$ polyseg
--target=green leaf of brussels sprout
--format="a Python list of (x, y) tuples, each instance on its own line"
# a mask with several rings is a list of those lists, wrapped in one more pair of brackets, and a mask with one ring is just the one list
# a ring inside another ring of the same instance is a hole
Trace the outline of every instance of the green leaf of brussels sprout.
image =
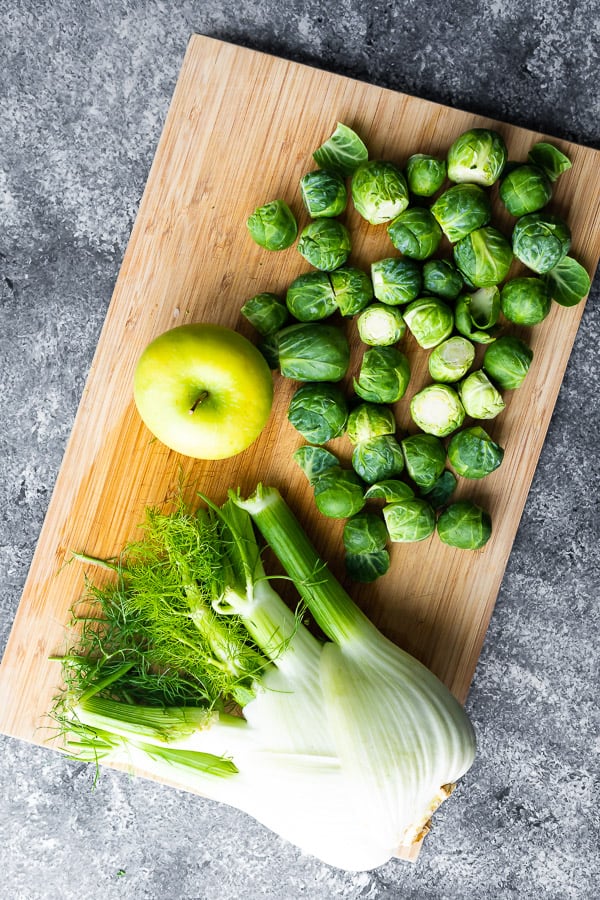
[(430, 503), (421, 498), (412, 498), (404, 500), (396, 501), (383, 507), (383, 513), (390, 540), (394, 542), (417, 542), (427, 538), (435, 531), (435, 513)]
[(484, 429), (479, 426), (473, 426), (460, 431), (452, 436), (448, 445), (448, 459), (457, 473), (465, 478), (478, 479), (485, 477), (501, 465), (504, 454), (504, 449), (494, 441)]
[(437, 532), (440, 539), (445, 544), (462, 549), (478, 549), (484, 546), (490, 538), (492, 529), (491, 519), (488, 513), (471, 501), (458, 501), (448, 506), (439, 516), (437, 524)]
[(452, 332), (454, 324), (454, 316), (450, 307), (440, 299), (435, 297), (424, 296), (409, 304), (404, 311), (403, 315), (407, 326), (418, 344), (424, 349), (430, 349), (449, 337)]
[(372, 303), (363, 310), (358, 317), (356, 322), (359, 335), (363, 343), (374, 346), (390, 346), (399, 342), (405, 333), (406, 327), (402, 314), (398, 308), (382, 303)]
[(466, 414), (474, 419), (491, 419), (497, 416), (505, 407), (505, 402), (497, 389), (491, 382), (483, 370), (476, 370), (468, 375), (459, 385), (459, 395)]
[(507, 276), (513, 260), (513, 251), (510, 244), (501, 232), (491, 226), (485, 226), (474, 231), (456, 243), (453, 249), (455, 263), (467, 283), (475, 287), (489, 287), (499, 284)]
[(340, 467), (338, 458), (332, 453), (325, 448), (312, 446), (308, 445), (304, 445), (296, 450), (293, 454), (293, 458), (302, 470), (310, 484), (313, 485), (323, 473), (331, 469), (336, 469)]
[(384, 434), (359, 443), (355, 446), (352, 455), (352, 468), (366, 484), (374, 483), (400, 475), (404, 469), (404, 457), (399, 443), (393, 434)]
[(475, 346), (465, 337), (459, 335), (451, 337), (433, 349), (428, 360), (429, 373), (434, 381), (448, 383), (458, 382), (467, 373), (473, 363), (475, 356)]
[(385, 479), (369, 486), (364, 495), (366, 500), (377, 499), (382, 499), (389, 503), (399, 500), (409, 499), (415, 496), (413, 489), (405, 482), (395, 479)]
[(302, 230), (297, 248), (303, 258), (317, 269), (324, 271), (331, 271), (343, 265), (349, 255), (351, 248), (350, 233), (338, 219), (314, 219)]
[(570, 169), (572, 165), (568, 157), (553, 145), (546, 142), (537, 142), (531, 149), (528, 154), (528, 160), (533, 164), (543, 169), (548, 178), (551, 182), (555, 182), (561, 174)]
[(417, 262), (411, 259), (405, 259), (393, 257), (374, 261), (371, 266), (371, 277), (374, 295), (378, 300), (389, 305), (400, 305), (413, 301), (418, 297), (421, 290), (422, 282), (421, 268)]
[(445, 469), (446, 453), (442, 440), (431, 434), (424, 434), (418, 433), (404, 438), (401, 442), (407, 473), (415, 484), (421, 488), (431, 488)]
[(430, 488), (422, 488), (421, 493), (436, 511), (445, 506), (456, 488), (457, 482), (456, 476), (447, 468)]
[(302, 274), (294, 279), (289, 286), (286, 295), (286, 306), (292, 316), (301, 322), (317, 321), (328, 317), (334, 313), (337, 307), (336, 299), (327, 272), (315, 271)]
[(487, 330), (479, 328), (474, 324), (470, 309), (471, 305), (471, 295), (467, 293), (463, 293), (459, 297), (456, 302), (454, 313), (454, 322), (456, 330), (460, 333), (460, 335), (475, 343), (488, 344), (492, 342), (496, 339), (498, 328), (494, 325)]
[(492, 215), (491, 201), (487, 192), (481, 187), (475, 184), (457, 184), (447, 189), (435, 202), (431, 208), (431, 212), (449, 241), (455, 243), (472, 232), (488, 224)]
[(352, 580), (362, 583), (371, 583), (383, 575), (388, 571), (390, 564), (390, 559), (388, 551), (384, 549), (368, 553), (346, 553), (345, 560), (345, 566), (347, 574)]
[(478, 328), (484, 330), (490, 330), (498, 321), (500, 313), (500, 289), (495, 285), (493, 286), (480, 288), (469, 296), (468, 303), (469, 313), (473, 323)]
[(542, 278), (534, 277), (517, 277), (506, 282), (501, 291), (501, 310), (506, 319), (516, 324), (528, 326), (533, 326), (543, 321), (550, 312), (551, 304), (551, 298), (547, 284)]
[(361, 164), (353, 174), (351, 184), (351, 192), (354, 205), (359, 214), (371, 224), (375, 225), (389, 222), (402, 212), (408, 206), (409, 200), (408, 188), (403, 174), (395, 164), (386, 161), (372, 160)]
[(242, 314), (262, 336), (272, 334), (281, 329), (288, 319), (288, 310), (284, 302), (276, 294), (269, 292), (262, 292), (247, 300), (240, 310)]
[(292, 398), (288, 411), (288, 419), (300, 434), (308, 441), (314, 444), (321, 444), (340, 436), (344, 433), (348, 415), (348, 405), (344, 391), (337, 384), (321, 383), (308, 383), (297, 389)]
[(344, 177), (351, 175), (359, 165), (368, 159), (368, 150), (364, 143), (355, 131), (343, 123), (337, 123), (335, 131), (313, 154), (313, 158), (320, 168), (335, 172)]
[(253, 240), (260, 246), (268, 250), (277, 251), (285, 249), (293, 243), (297, 235), (297, 225), (296, 220), (291, 210), (285, 201), (277, 199), (255, 209), (247, 220), (247, 228)]
[(502, 180), (499, 187), (499, 196), (509, 213), (517, 217), (537, 211), (546, 205), (552, 197), (552, 185), (543, 170), (533, 165), (520, 165), (511, 170)]
[(587, 296), (591, 287), (591, 280), (585, 268), (573, 257), (565, 256), (557, 265), (545, 274), (544, 279), (551, 297), (560, 305), (567, 307), (576, 305)]
[(449, 180), (456, 182), (469, 182), (489, 187), (499, 178), (507, 160), (507, 150), (503, 137), (497, 132), (491, 129), (475, 128), (463, 133), (454, 141), (449, 149), (447, 157), (447, 172)]
[(334, 217), (339, 215), (345, 210), (347, 203), (347, 191), (343, 177), (334, 172), (322, 169), (305, 173), (300, 182), (301, 196), (309, 215), (313, 218), (328, 217)]
[(442, 238), (442, 230), (431, 212), (427, 209), (419, 207), (412, 207), (407, 209), (391, 221), (387, 228), (387, 232), (394, 247), (407, 257), (419, 260), (427, 259), (437, 250)]
[(503, 390), (509, 390), (518, 388), (526, 376), (533, 358), (533, 351), (524, 341), (514, 336), (506, 335), (499, 338), (485, 350), (482, 364), (483, 368), (493, 381)]
[(339, 467), (332, 467), (321, 473), (313, 483), (315, 503), (318, 509), (323, 515), (333, 518), (348, 518), (359, 512), (365, 506), (364, 491), (364, 486), (358, 475), (352, 470)]
[(328, 273), (337, 306), (341, 315), (345, 317), (357, 314), (373, 299), (373, 286), (369, 275), (360, 269), (349, 266), (342, 266)]
[(279, 367), (279, 362), (277, 338), (278, 331), (263, 336), (261, 340), (258, 342), (257, 347), (271, 370), (276, 371)]
[(569, 227), (560, 217), (546, 213), (531, 213), (519, 219), (515, 224), (512, 235), (512, 243), (514, 255), (529, 268), (540, 275), (549, 271), (557, 265), (569, 251), (571, 242), (571, 233)]
[(396, 430), (396, 420), (392, 409), (388, 406), (382, 404), (369, 402), (361, 402), (349, 413), (346, 425), (346, 429), (349, 440), (354, 445), (378, 436), (388, 434), (394, 434)]
[(410, 192), (418, 196), (429, 197), (436, 193), (442, 185), (446, 177), (447, 170), (446, 161), (427, 154), (417, 153), (410, 156), (406, 164), (406, 178)]
[(440, 437), (445, 437), (461, 426), (465, 416), (465, 412), (457, 391), (448, 385), (435, 383), (427, 386), (413, 396), (410, 405), (410, 413), (415, 424), (424, 432)]
[(440, 437), (445, 437), (461, 426), (465, 416), (465, 412), (457, 391), (448, 385), (435, 383), (427, 386), (414, 395), (410, 404), (410, 413), (415, 424), (424, 432)]
[(436, 295), (444, 299), (452, 300), (456, 299), (464, 287), (463, 278), (451, 261), (443, 259), (427, 260), (423, 266), (422, 275), (423, 288), (425, 292)]
[(350, 359), (350, 348), (347, 338), (339, 327), (322, 323), (298, 323), (286, 327), (276, 333), (277, 352), (280, 371), (283, 376), (300, 381), (325, 381), (336, 382), (341, 380), (347, 372)]
[(377, 403), (394, 403), (400, 399), (406, 391), (410, 380), (410, 366), (407, 358), (401, 351), (394, 347), (372, 347), (364, 352), (358, 378), (353, 380), (355, 392), (362, 399)]
[(347, 520), (343, 530), (343, 541), (345, 549), (352, 553), (370, 553), (384, 549), (388, 539), (387, 528), (381, 515), (377, 512), (363, 510)]

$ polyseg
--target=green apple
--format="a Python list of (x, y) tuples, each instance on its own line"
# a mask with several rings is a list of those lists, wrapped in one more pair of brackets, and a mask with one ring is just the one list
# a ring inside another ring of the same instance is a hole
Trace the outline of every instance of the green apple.
[(246, 449), (258, 436), (268, 420), (273, 400), (273, 383), (270, 369), (258, 349), (246, 338), (232, 329), (214, 324), (196, 323), (173, 328), (160, 335), (148, 345), (139, 358), (134, 376), (134, 397), (140, 416), (153, 435), (170, 448), (189, 457), (214, 460), (231, 457)]

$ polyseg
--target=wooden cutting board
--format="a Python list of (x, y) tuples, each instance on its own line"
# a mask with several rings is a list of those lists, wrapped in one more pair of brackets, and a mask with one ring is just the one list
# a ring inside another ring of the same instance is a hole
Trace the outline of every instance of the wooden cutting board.
[[(390, 159), (401, 165), (417, 150), (443, 155), (454, 138), (469, 127), (492, 126), (504, 135), (511, 159), (525, 159), (528, 149), (542, 135), (204, 37), (194, 35), (189, 46), (46, 517), (0, 671), (0, 730), (34, 743), (48, 742), (45, 716), (59, 684), (60, 670), (48, 657), (63, 648), (70, 607), (83, 590), (84, 567), (78, 563), (65, 565), (74, 549), (109, 557), (136, 536), (145, 505), (160, 503), (183, 481), (221, 501), (230, 485), (249, 493), (259, 481), (279, 486), (337, 575), (343, 578), (342, 523), (318, 515), (304, 477), (291, 456), (302, 440), (285, 418), (294, 385), (276, 376), (274, 409), (267, 429), (249, 450), (229, 461), (199, 462), (179, 457), (152, 438), (140, 421), (132, 399), (132, 377), (139, 354), (151, 339), (174, 325), (204, 320), (232, 326), (254, 339), (253, 331), (239, 314), (244, 300), (265, 289), (283, 295), (291, 279), (309, 268), (294, 248), (276, 254), (260, 249), (249, 238), (244, 221), (257, 205), (278, 197), (287, 199), (303, 226), (307, 220), (299, 196), (298, 179), (313, 166), (312, 153), (341, 121), (356, 129), (369, 147), (371, 157)], [(444, 547), (436, 536), (420, 544), (393, 546), (391, 571), (372, 586), (349, 586), (358, 603), (388, 636), (428, 665), (463, 702), (466, 697), (584, 306), (567, 309), (555, 305), (548, 319), (527, 334), (536, 357), (523, 387), (506, 395), (507, 408), (488, 428), (507, 451), (501, 468), (480, 482), (461, 484), (459, 494), (482, 504), (492, 513), (495, 533), (485, 549), (473, 553)], [(600, 153), (562, 141), (554, 141), (571, 159), (574, 167), (557, 182), (550, 209), (568, 219), (573, 231), (573, 253), (593, 274), (600, 254)], [(367, 268), (372, 260), (394, 254), (384, 227), (367, 226), (351, 209), (344, 218), (353, 236), (352, 263)], [(402, 343), (414, 369), (410, 389), (396, 409), (400, 428), (409, 428), (408, 405), (412, 393), (426, 382), (426, 355), (409, 337)], [(344, 437), (332, 446), (348, 463), (350, 446)], [(353, 332), (354, 372), (359, 355), (357, 335)], [(510, 226), (497, 205), (496, 224)]]

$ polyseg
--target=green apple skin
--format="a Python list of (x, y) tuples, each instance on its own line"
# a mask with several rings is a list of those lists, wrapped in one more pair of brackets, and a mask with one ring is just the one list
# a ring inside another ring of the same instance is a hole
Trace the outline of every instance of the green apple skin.
[(139, 358), (134, 377), (134, 399), (142, 420), (155, 437), (172, 450), (189, 457), (214, 460), (231, 457), (245, 450), (258, 436), (269, 418), (273, 399), (273, 379), (268, 365), (256, 347), (242, 335), (227, 327), (206, 323), (196, 323), (176, 327), (161, 334), (148, 345)]

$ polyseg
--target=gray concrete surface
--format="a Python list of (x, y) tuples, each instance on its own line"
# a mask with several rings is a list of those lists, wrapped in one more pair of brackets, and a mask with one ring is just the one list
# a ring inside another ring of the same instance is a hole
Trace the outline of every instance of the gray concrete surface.
[[(530, 0), (433, 0), (429, 3), (344, 0), (165, 2), (160, 0), (6, 1), (0, 6), (0, 400), (3, 426), (0, 435), (0, 650), (4, 647), (190, 33), (203, 33), (591, 145), (600, 147), (599, 10), (596, 0), (559, 0), (551, 5)], [(599, 895), (598, 732), (599, 438), (598, 291), (596, 282), (580, 328), (468, 702), (479, 739), (478, 759), (451, 802), (436, 815), (434, 834), (415, 867), (394, 861), (375, 872), (356, 875), (334, 870), (303, 855), (236, 811), (108, 771), (92, 791), (92, 773), (47, 751), (6, 738), (0, 740), (0, 897), (12, 900), (114, 900), (258, 900), (328, 900), (332, 898), (431, 900), (496, 900), (504, 897), (591, 900)]]

